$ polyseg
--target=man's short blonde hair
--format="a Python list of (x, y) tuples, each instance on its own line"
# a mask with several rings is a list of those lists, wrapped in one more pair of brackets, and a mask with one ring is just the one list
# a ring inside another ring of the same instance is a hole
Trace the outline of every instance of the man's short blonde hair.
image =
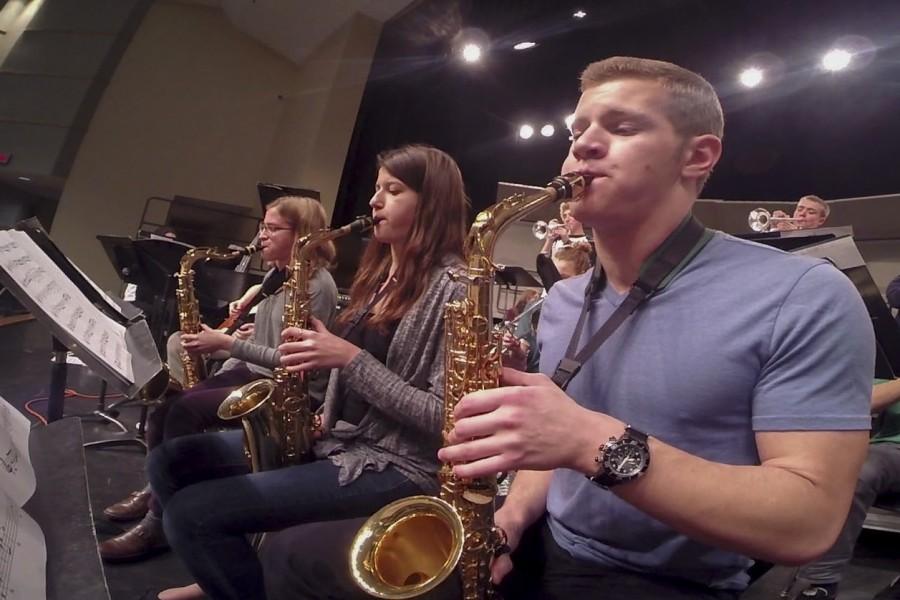
[(665, 108), (666, 113), (675, 130), (680, 134), (687, 137), (709, 134), (722, 138), (724, 134), (724, 115), (717, 95), (711, 84), (700, 75), (677, 65), (662, 61), (630, 57), (612, 57), (592, 63), (585, 68), (581, 76), (581, 92), (585, 91), (603, 83), (628, 79), (636, 79), (656, 82), (669, 92), (669, 100)]

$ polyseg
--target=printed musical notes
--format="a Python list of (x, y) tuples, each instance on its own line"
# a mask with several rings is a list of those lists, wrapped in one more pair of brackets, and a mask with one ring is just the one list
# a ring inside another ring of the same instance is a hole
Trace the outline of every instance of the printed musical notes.
[(36, 480), (28, 449), (30, 423), (24, 416), (0, 396), (0, 600), (44, 600), (46, 596), (45, 566), (46, 562), (46, 547), (43, 535), (37, 523), (20, 508), (32, 495), (36, 488)]
[(0, 396), (0, 489), (6, 492), (12, 499), (20, 505), (24, 504), (31, 496), (36, 488), (35, 474), (30, 462), (30, 457), (28, 453), (28, 441), (30, 430), (30, 424), (27, 418)]
[(39, 525), (4, 493), (0, 490), (0, 600), (46, 600), (46, 543)]
[(7, 272), (38, 305), (43, 311), (81, 343), (83, 347), (112, 367), (129, 381), (133, 380), (131, 354), (126, 344), (125, 328), (109, 318), (86, 297), (82, 292), (37, 245), (25, 232), (13, 230), (0, 231), (0, 267)]

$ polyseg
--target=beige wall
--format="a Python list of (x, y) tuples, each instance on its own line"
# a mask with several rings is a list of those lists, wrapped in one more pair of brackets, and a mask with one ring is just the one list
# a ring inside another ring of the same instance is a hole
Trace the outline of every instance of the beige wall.
[[(260, 180), (320, 189), (330, 211), (379, 29), (368, 20), (358, 19), (334, 35), (305, 64), (297, 66), (234, 29), (219, 9), (159, 0), (152, 6), (121, 60), (91, 122), (64, 189), (51, 234), (64, 251), (104, 288), (118, 289), (119, 282), (95, 238), (98, 233), (128, 235), (135, 233), (147, 197), (183, 195), (257, 208), (256, 182)], [(350, 73), (341, 60), (347, 52), (359, 67)]]

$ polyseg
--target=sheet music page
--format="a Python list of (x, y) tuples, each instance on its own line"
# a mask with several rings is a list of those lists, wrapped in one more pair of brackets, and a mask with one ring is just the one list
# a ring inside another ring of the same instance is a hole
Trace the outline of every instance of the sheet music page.
[(43, 310), (94, 354), (99, 357), (130, 381), (134, 379), (130, 353), (125, 338), (125, 327), (115, 322), (89, 301), (77, 287), (25, 232), (13, 230), (0, 231), (0, 264)]
[(36, 488), (36, 478), (30, 458), (28, 442), (30, 431), (30, 424), (26, 417), (0, 396), (0, 600), (46, 600), (46, 546), (43, 534), (37, 523), (20, 508), (33, 494)]
[(46, 543), (42, 531), (36, 522), (27, 514), (4, 492), (0, 489), (0, 600), (46, 600)]
[(36, 477), (30, 458), (28, 441), (30, 433), (30, 421), (0, 395), (0, 487), (16, 505), (21, 506), (32, 496), (36, 488)]

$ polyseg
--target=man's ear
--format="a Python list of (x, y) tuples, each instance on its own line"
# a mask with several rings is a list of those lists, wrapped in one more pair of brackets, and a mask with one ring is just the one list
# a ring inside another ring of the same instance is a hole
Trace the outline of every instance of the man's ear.
[(716, 136), (709, 133), (691, 138), (684, 148), (684, 163), (682, 169), (682, 177), (698, 180), (705, 180), (711, 173), (721, 156), (722, 150), (722, 140)]

